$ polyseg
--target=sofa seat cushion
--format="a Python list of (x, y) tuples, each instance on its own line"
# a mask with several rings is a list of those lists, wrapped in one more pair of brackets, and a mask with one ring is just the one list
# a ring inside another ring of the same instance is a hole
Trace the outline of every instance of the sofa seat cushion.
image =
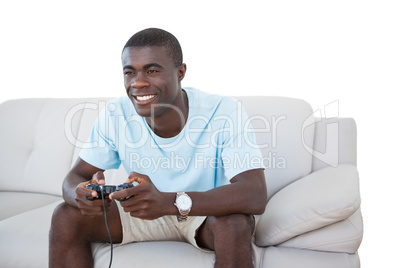
[[(133, 243), (122, 246), (115, 245), (113, 252), (113, 260), (112, 267), (117, 267), (121, 268), (136, 267), (149, 268), (160, 267), (179, 267), (183, 266), (183, 263), (190, 264), (192, 268), (210, 268), (214, 267), (215, 257), (215, 253), (211, 251), (201, 251), (188, 243), (180, 242), (163, 241), (159, 242), (149, 242)], [(110, 244), (93, 243), (92, 248), (95, 261), (94, 267), (96, 268), (107, 267), (110, 260)], [(126, 257), (130, 255), (130, 259)]]
[(360, 267), (360, 263), (358, 254), (336, 253), (312, 251), (313, 250), (304, 250), (281, 247), (268, 247), (262, 254), (259, 267), (275, 267), (319, 268), (343, 268)]
[(17, 192), (10, 192), (0, 191), (0, 204), (4, 204), (0, 208), (0, 221), (19, 214), (34, 209), (47, 205), (61, 199), (61, 197), (52, 195), (35, 193)]
[(7, 219), (0, 221), (0, 253), (1, 267), (29, 267), (33, 268), (38, 267), (48, 267), (49, 237), (49, 233), (52, 214), (55, 208), (62, 201), (60, 200), (39, 208), (35, 209), (19, 214)]

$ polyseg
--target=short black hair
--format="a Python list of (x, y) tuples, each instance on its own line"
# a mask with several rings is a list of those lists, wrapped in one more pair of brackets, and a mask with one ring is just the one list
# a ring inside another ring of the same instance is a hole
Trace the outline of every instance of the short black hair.
[(153, 46), (160, 47), (165, 47), (168, 55), (171, 57), (174, 63), (175, 67), (179, 67), (183, 63), (183, 59), (182, 50), (180, 45), (176, 37), (170, 33), (164, 30), (156, 28), (150, 28), (142, 30), (136, 33), (128, 40), (123, 49), (131, 47), (149, 47)]

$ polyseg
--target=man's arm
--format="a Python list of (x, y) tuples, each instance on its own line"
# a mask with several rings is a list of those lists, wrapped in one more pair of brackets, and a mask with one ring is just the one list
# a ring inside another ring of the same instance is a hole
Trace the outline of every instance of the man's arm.
[[(190, 214), (192, 216), (220, 216), (234, 214), (261, 214), (264, 212), (267, 200), (267, 192), (264, 173), (262, 169), (254, 169), (239, 174), (231, 179), (230, 184), (215, 188), (205, 192), (186, 192), (191, 197), (193, 205)], [(133, 195), (135, 196), (121, 203), (126, 212), (130, 212), (131, 216), (143, 219), (154, 219), (166, 215), (179, 215), (178, 210), (174, 205), (176, 193), (163, 193), (158, 191), (148, 176), (132, 172), (126, 182), (131, 182), (136, 181), (140, 184), (132, 188), (113, 193), (109, 198), (116, 199)]]
[[(104, 170), (100, 169), (89, 164), (80, 158), (79, 157), (75, 164), (65, 178), (63, 184), (62, 188), (63, 192), (63, 197), (66, 203), (72, 206), (79, 208), (83, 214), (92, 215), (103, 215), (102, 200), (87, 200), (86, 197), (94, 197), (98, 194), (96, 192), (85, 188), (89, 183), (105, 184), (105, 179), (103, 173)], [(105, 203), (109, 206), (111, 201), (107, 199)]]
[(237, 175), (230, 180), (230, 184), (212, 189), (204, 193), (200, 192), (187, 193), (193, 199), (193, 206), (189, 215), (220, 216), (234, 214), (248, 214), (257, 215), (262, 214), (265, 210), (267, 199), (267, 191), (263, 169), (256, 169), (243, 172)]

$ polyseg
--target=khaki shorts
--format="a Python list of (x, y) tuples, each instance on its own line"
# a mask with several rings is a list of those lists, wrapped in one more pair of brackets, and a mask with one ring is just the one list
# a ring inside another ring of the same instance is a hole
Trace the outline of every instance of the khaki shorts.
[(129, 213), (126, 213), (120, 204), (120, 202), (116, 202), (118, 207), (123, 231), (123, 236), (122, 245), (133, 242), (158, 241), (176, 241), (187, 242), (200, 249), (205, 250), (197, 245), (195, 237), (196, 237), (198, 230), (205, 220), (207, 216), (188, 217), (187, 221), (183, 222), (178, 222), (177, 217), (173, 215), (164, 216), (154, 220), (143, 220), (133, 217), (131, 217)]

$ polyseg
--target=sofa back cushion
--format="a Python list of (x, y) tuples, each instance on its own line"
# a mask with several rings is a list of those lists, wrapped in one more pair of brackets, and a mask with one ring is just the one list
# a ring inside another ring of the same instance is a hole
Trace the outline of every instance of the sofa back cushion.
[[(22, 99), (8, 101), (0, 105), (0, 146), (1, 150), (0, 155), (0, 191), (15, 191), (45, 193), (55, 195), (61, 195), (61, 184), (66, 174), (71, 166), (71, 159), (74, 147), (66, 138), (64, 128), (66, 115), (77, 102), (77, 99)], [(76, 134), (78, 131), (78, 121), (75, 120), (72, 131)]]
[(265, 166), (265, 174), (267, 185), (269, 198), (285, 186), (298, 179), (311, 173), (312, 169), (312, 156), (306, 149), (306, 145), (313, 144), (314, 136), (314, 127), (309, 127), (307, 119), (314, 119), (311, 106), (305, 101), (298, 99), (282, 97), (252, 96), (247, 96), (243, 97), (235, 97), (240, 101), (247, 111), (249, 117), (254, 128), (257, 142), (260, 146)]

